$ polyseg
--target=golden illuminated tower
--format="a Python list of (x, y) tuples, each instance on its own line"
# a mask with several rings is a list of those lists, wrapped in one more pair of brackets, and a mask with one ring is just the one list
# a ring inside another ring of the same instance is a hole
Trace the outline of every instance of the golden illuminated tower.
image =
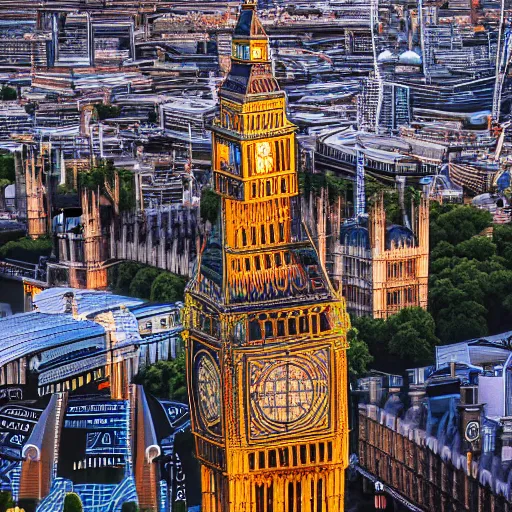
[(296, 166), (295, 126), (286, 119), (285, 98), (272, 73), (268, 40), (251, 2), (244, 4), (234, 33), (231, 70), (220, 91), (220, 116), (213, 128), (213, 165), (216, 192), (223, 198), (220, 218), (198, 258), (196, 274), (188, 286), (184, 313), (189, 393), (197, 456), (202, 466), (202, 511), (209, 512), (338, 512), (344, 509), (344, 471), (348, 462), (348, 448), (346, 331), (349, 323), (344, 302), (331, 287), (300, 218)]

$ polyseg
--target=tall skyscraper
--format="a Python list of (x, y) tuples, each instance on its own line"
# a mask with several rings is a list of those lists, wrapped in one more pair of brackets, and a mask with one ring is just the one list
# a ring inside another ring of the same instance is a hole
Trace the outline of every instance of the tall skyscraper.
[(244, 3), (233, 36), (231, 70), (220, 91), (220, 115), (213, 125), (213, 166), (216, 192), (222, 197), (218, 222), (198, 257), (197, 270), (187, 290), (185, 311), (188, 381), (197, 456), (202, 466), (202, 509), (206, 512), (336, 512), (344, 510), (344, 472), (348, 462), (347, 378), (346, 333), (349, 323), (344, 303), (327, 278), (300, 216), (297, 179), (295, 127), (287, 118), (285, 108), (286, 98), (272, 73), (267, 36), (257, 16), (254, 2)]

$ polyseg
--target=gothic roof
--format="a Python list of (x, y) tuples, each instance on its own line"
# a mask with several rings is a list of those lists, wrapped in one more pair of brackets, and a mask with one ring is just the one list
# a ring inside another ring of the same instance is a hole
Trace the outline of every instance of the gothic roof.
[(255, 11), (255, 4), (243, 4), (241, 12), (239, 16), (238, 21), (233, 34), (233, 39), (263, 38), (268, 37)]
[(356, 222), (347, 224), (342, 225), (340, 232), (340, 240), (342, 244), (346, 246), (361, 247), (367, 250), (371, 249), (370, 248), (370, 242), (369, 233), (367, 227)]
[(387, 250), (391, 250), (393, 246), (398, 247), (405, 247), (412, 248), (417, 245), (415, 236), (411, 229), (404, 226), (394, 225), (389, 225), (386, 230), (386, 235), (385, 246)]
[(231, 69), (222, 87), (222, 90), (242, 94), (261, 94), (275, 92), (280, 90), (277, 82), (272, 73), (270, 65), (259, 63), (239, 63), (233, 62)]

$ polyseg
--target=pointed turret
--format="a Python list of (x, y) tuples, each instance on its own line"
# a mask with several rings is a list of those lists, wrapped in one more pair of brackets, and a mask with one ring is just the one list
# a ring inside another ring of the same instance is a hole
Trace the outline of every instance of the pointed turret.
[(229, 98), (230, 94), (244, 95), (265, 94), (280, 92), (280, 88), (273, 74), (270, 60), (269, 39), (257, 14), (255, 1), (242, 4), (242, 9), (233, 35), (232, 46), (231, 69), (221, 89), (221, 96)]

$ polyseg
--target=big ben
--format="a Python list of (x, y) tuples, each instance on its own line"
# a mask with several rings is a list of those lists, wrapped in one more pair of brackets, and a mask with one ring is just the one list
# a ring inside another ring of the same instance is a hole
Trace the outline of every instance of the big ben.
[(331, 287), (300, 214), (296, 160), (295, 126), (287, 119), (285, 93), (279, 89), (271, 67), (268, 38), (257, 15), (255, 2), (245, 1), (233, 34), (231, 69), (220, 90), (220, 113), (212, 128), (214, 186), (222, 201), (219, 217), (199, 255), (194, 276), (188, 285), (184, 312), (188, 386), (197, 457), (201, 464), (203, 512), (338, 512), (344, 510), (344, 472), (348, 462), (348, 448), (346, 331), (350, 324), (342, 297)]

